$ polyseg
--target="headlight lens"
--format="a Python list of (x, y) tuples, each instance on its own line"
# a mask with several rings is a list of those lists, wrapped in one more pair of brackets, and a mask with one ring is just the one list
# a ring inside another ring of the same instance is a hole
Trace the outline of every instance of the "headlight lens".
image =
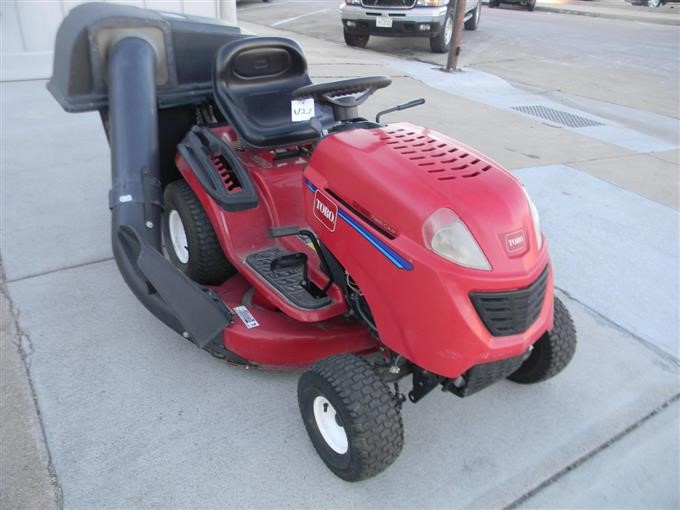
[(442, 208), (433, 213), (426, 221), (423, 227), (423, 236), (425, 244), (433, 251), (439, 255), (459, 265), (470, 268), (491, 271), (491, 266), (481, 249), (464, 223), (454, 212), (448, 209)]
[(437, 7), (441, 6), (448, 5), (449, 1), (450, 0), (418, 0), (417, 3), (418, 6), (431, 7)]
[(359, 5), (361, 4), (361, 0), (345, 0), (345, 3), (349, 5)]
[(534, 230), (536, 237), (536, 241), (538, 250), (542, 249), (543, 240), (543, 236), (541, 231), (539, 214), (537, 209), (535, 205), (524, 187), (522, 187), (523, 190), (528, 202), (531, 214)]

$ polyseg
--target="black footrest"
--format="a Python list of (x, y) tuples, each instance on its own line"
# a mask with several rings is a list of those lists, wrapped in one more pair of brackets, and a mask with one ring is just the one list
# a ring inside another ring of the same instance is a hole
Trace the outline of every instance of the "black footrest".
[(315, 297), (310, 294), (308, 290), (301, 286), (301, 282), (303, 279), (303, 270), (302, 266), (294, 267), (272, 271), (270, 267), (273, 260), (289, 253), (280, 248), (272, 248), (251, 254), (246, 258), (246, 262), (260, 275), (293, 303), (301, 308), (310, 309), (316, 309), (321, 308), (330, 304), (331, 300), (329, 296)]

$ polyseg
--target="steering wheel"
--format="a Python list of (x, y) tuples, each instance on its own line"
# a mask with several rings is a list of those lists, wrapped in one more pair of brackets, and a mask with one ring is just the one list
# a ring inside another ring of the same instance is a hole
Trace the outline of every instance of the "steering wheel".
[(348, 120), (357, 116), (357, 107), (363, 103), (374, 92), (391, 84), (391, 79), (386, 76), (370, 76), (309, 85), (298, 88), (292, 92), (292, 99), (312, 98), (321, 103), (327, 103), (333, 105), (337, 120)]

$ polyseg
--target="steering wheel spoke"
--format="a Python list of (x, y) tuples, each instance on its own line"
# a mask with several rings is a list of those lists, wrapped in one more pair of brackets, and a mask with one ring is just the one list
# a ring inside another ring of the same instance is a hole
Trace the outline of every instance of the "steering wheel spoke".
[(371, 76), (309, 85), (294, 90), (292, 94), (293, 99), (312, 98), (319, 103), (332, 105), (337, 120), (349, 120), (358, 116), (357, 109), (374, 92), (391, 84), (391, 79), (386, 76)]

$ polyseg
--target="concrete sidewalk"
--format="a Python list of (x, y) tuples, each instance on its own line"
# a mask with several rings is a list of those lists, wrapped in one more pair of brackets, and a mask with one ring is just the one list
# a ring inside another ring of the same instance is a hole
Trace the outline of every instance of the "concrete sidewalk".
[[(437, 392), (417, 405), (405, 405), (406, 447), (391, 469), (369, 481), (350, 485), (334, 477), (316, 456), (299, 419), (295, 394), (297, 374), (242, 371), (225, 365), (183, 340), (146, 312), (126, 288), (111, 259), (107, 197), (109, 186), (109, 152), (97, 114), (70, 115), (62, 112), (40, 82), (1, 83), (2, 140), (0, 201), (2, 205), (1, 248), (8, 289), (25, 340), (23, 349), (48, 446), (65, 508), (496, 508), (509, 507), (678, 508), (679, 447), (677, 433), (679, 396), (677, 262), (678, 205), (664, 193), (675, 181), (666, 170), (678, 166), (678, 149), (640, 153), (584, 131), (561, 129), (515, 111), (459, 95), (449, 82), (434, 89), (423, 82), (426, 70), (401, 70), (377, 54), (295, 35), (307, 53), (313, 77), (321, 81), (372, 74), (391, 74), (394, 84), (371, 98), (361, 112), (367, 117), (384, 108), (421, 96), (428, 98), (425, 106), (390, 116), (389, 121), (407, 120), (438, 129), (482, 150), (520, 176), (538, 204), (555, 263), (557, 291), (574, 315), (581, 342), (573, 363), (563, 374), (539, 386), (519, 386), (506, 381), (463, 401)], [(661, 178), (651, 184), (645, 175), (620, 179), (622, 159), (659, 160)], [(254, 25), (245, 25), (255, 33), (287, 33)], [(3, 333), (2, 344), (13, 341), (12, 333)], [(46, 458), (35, 463), (48, 474)]]
[(669, 3), (658, 8), (649, 8), (645, 5), (634, 5), (623, 0), (571, 0), (567, 2), (556, 0), (538, 0), (535, 10), (550, 12), (616, 19), (648, 23), (668, 25), (680, 25), (680, 5), (676, 3)]

